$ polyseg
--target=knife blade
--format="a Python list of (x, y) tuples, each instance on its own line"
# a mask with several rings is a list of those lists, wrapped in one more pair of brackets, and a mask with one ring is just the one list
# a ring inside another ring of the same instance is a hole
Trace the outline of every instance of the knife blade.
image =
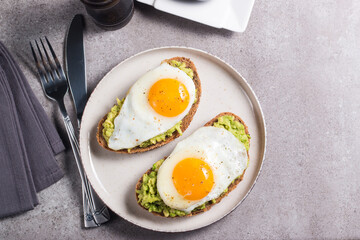
[(86, 73), (85, 58), (83, 40), (83, 32), (84, 22), (82, 14), (77, 14), (73, 19), (67, 34), (65, 46), (65, 50), (66, 58), (65, 57), (68, 80), (77, 115), (78, 124), (80, 124), (82, 115), (88, 98), (87, 94)]
[[(65, 45), (65, 60), (68, 82), (75, 107), (77, 116), (78, 126), (80, 126), (82, 115), (88, 98), (87, 94), (86, 77), (86, 69), (84, 48), (83, 41), (83, 34), (84, 20), (82, 14), (77, 14), (73, 19), (67, 33)], [(101, 200), (93, 189), (89, 183), (90, 188), (88, 199), (84, 193), (84, 185), (83, 188), (83, 199), (84, 221), (85, 227), (96, 227), (103, 223), (107, 222), (110, 218), (108, 210), (105, 204)], [(85, 175), (85, 181), (88, 181), (87, 177)]]

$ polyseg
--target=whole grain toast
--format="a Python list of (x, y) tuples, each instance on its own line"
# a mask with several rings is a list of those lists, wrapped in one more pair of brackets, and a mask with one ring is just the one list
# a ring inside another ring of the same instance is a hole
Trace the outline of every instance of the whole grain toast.
[[(222, 193), (219, 197), (215, 199), (216, 203), (211, 203), (207, 202), (204, 209), (192, 211), (192, 212), (184, 216), (175, 216), (178, 217), (188, 217), (196, 215), (209, 210), (211, 209), (211, 207), (218, 203), (225, 197), (233, 190), (237, 187), (237, 186), (242, 180), (245, 173), (246, 169), (245, 169), (242, 174), (242, 175), (235, 179), (228, 187), (228, 191), (224, 193)], [(219, 117), (227, 115), (234, 116), (234, 120), (238, 121), (245, 126), (245, 134), (249, 134), (248, 128), (244, 121), (238, 116), (230, 112), (224, 112), (219, 114), (204, 125), (205, 126), (211, 126), (216, 122)], [(138, 181), (135, 188), (136, 201), (138, 202), (139, 206), (148, 211), (148, 209), (144, 208), (139, 202), (139, 200), (137, 190), (140, 190), (142, 185), (143, 175)], [(153, 214), (159, 216), (166, 217), (162, 214), (164, 213), (150, 212)], [(145, 173), (149, 175), (152, 172), (152, 168), (151, 168)], [(247, 151), (248, 159), (250, 158), (249, 153), (249, 151)], [(249, 140), (249, 145), (250, 143), (250, 138)], [(166, 160), (166, 156), (164, 159)]]
[[(180, 127), (182, 132), (183, 132), (187, 129), (191, 122), (200, 102), (201, 92), (201, 84), (197, 70), (193, 62), (189, 58), (181, 57), (174, 57), (174, 58), (162, 60), (162, 64), (163, 62), (169, 63), (173, 60), (186, 63), (186, 68), (191, 68), (193, 71), (193, 81), (195, 86), (196, 92), (196, 100), (193, 104), (188, 114), (181, 120), (182, 122)], [(163, 141), (157, 143), (146, 147), (140, 147), (138, 146), (133, 148), (129, 151), (126, 149), (114, 150), (109, 148), (106, 141), (103, 136), (102, 132), (103, 128), (102, 123), (108, 118), (106, 113), (105, 116), (100, 120), (98, 124), (96, 137), (99, 145), (108, 150), (119, 153), (130, 154), (144, 152), (157, 148), (166, 144), (172, 141), (181, 135), (176, 130), (172, 135), (168, 137)]]

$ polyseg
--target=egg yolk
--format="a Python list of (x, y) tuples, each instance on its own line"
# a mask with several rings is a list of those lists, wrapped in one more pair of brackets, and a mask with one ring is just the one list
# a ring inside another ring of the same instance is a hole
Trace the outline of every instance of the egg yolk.
[(190, 99), (188, 91), (183, 83), (175, 79), (165, 78), (167, 79), (159, 79), (156, 83), (152, 85), (149, 92), (148, 99), (150, 106), (159, 114), (166, 117), (174, 117), (182, 113), (186, 109), (189, 104)]
[(203, 198), (208, 195), (212, 188), (214, 184), (213, 172), (210, 167), (207, 163), (200, 159), (194, 158), (187, 158), (180, 161), (175, 167), (172, 174), (172, 179), (175, 187), (178, 193), (188, 200), (199, 200)]

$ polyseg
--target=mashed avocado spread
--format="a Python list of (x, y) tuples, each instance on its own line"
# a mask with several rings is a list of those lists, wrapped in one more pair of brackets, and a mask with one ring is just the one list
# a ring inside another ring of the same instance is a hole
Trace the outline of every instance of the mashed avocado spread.
[(148, 209), (149, 212), (153, 212), (162, 213), (167, 217), (183, 216), (187, 214), (182, 211), (170, 208), (163, 202), (157, 190), (156, 183), (158, 170), (162, 163), (163, 163), (164, 159), (157, 161), (153, 166), (152, 171), (148, 174), (144, 174), (143, 176), (141, 188), (140, 190), (137, 190), (139, 202), (144, 208)]
[(104, 139), (105, 139), (107, 143), (114, 130), (114, 121), (115, 119), (118, 115), (125, 99), (119, 100), (117, 97), (117, 104), (112, 107), (110, 111), (107, 115), (107, 119), (102, 123), (103, 128), (102, 132)]
[(193, 79), (194, 74), (192, 69), (190, 68), (186, 68), (186, 63), (184, 62), (180, 62), (175, 60), (171, 60), (170, 65), (174, 67), (176, 67), (183, 71), (192, 79)]
[(234, 116), (228, 115), (223, 116), (219, 117), (217, 122), (215, 122), (213, 126), (220, 128), (223, 128), (229, 131), (240, 141), (244, 144), (247, 151), (249, 150), (249, 143), (250, 135), (245, 133), (245, 128), (243, 124), (242, 124), (238, 121), (234, 121)]
[[(107, 116), (107, 118), (102, 125), (103, 127), (102, 133), (104, 138), (108, 144), (108, 142), (110, 137), (113, 133), (114, 131), (114, 121), (115, 119), (118, 115), (124, 102), (125, 98), (121, 100), (117, 99), (117, 105), (114, 105), (111, 109)], [(182, 121), (181, 121), (167, 131), (152, 138), (140, 144), (139, 147), (143, 148), (157, 143), (163, 141), (168, 137), (172, 136), (172, 135), (176, 130), (181, 136), (182, 134), (181, 125)], [(174, 67), (176, 67), (183, 71), (192, 79), (193, 79), (193, 70), (190, 68), (186, 68), (186, 63), (177, 61), (175, 60), (171, 60), (170, 65)], [(129, 153), (132, 149), (128, 149)], [(196, 97), (195, 100), (196, 102)]]
[[(153, 165), (152, 170), (149, 174), (143, 174), (142, 184), (140, 190), (135, 190), (138, 195), (138, 202), (145, 208), (150, 212), (154, 212), (161, 213), (166, 217), (186, 216), (185, 212), (179, 210), (173, 209), (166, 205), (161, 198), (158, 192), (156, 183), (157, 179), (157, 173), (159, 168), (165, 159), (161, 159)], [(226, 115), (225, 116), (219, 117), (216, 122), (213, 126), (220, 128), (224, 128), (229, 131), (244, 144), (247, 150), (249, 149), (249, 143), (250, 135), (246, 134), (244, 125), (239, 122), (234, 120), (234, 116)], [(207, 205), (212, 204), (217, 202), (213, 199), (196, 208), (192, 212), (204, 209)], [(224, 195), (228, 191), (228, 187), (223, 193)], [(238, 177), (231, 182), (233, 183)]]
[(177, 131), (181, 136), (182, 134), (181, 125), (182, 121), (179, 121), (177, 124), (164, 133), (162, 134), (160, 134), (140, 144), (140, 147), (146, 147), (157, 143), (158, 142), (164, 141), (166, 138), (172, 136), (173, 132)]

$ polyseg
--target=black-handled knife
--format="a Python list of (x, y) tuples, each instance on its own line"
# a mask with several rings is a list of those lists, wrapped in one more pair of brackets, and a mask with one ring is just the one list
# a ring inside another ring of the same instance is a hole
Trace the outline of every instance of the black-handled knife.
[[(80, 126), (82, 115), (88, 98), (87, 93), (85, 58), (83, 39), (83, 32), (84, 24), (83, 15), (78, 14), (73, 18), (66, 37), (65, 50), (65, 58), (68, 81), (76, 111), (78, 123), (78, 126)], [(86, 198), (84, 192), (84, 186), (83, 189), (83, 197), (84, 223), (85, 227), (96, 227), (110, 219), (110, 215), (106, 206), (97, 195), (89, 183), (90, 189), (90, 194), (89, 199)], [(84, 181), (88, 181), (87, 176)]]
[(65, 47), (66, 61), (66, 67), (71, 94), (73, 99), (77, 115), (78, 124), (80, 124), (82, 115), (88, 98), (87, 94), (86, 73), (85, 56), (84, 52), (83, 37), (83, 29), (84, 23), (82, 15), (78, 14), (73, 19), (67, 34)]

